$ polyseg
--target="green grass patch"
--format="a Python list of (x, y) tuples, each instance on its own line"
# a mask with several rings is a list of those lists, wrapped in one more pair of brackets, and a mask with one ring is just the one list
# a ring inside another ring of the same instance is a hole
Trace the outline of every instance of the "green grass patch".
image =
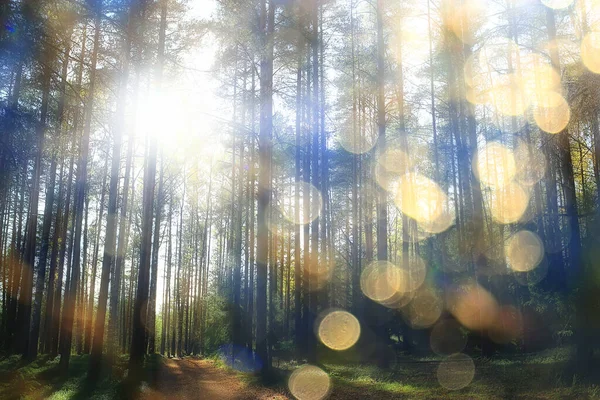
[(592, 383), (595, 377), (587, 377), (585, 381), (567, 373), (572, 349), (562, 348), (536, 354), (498, 359), (475, 359), (475, 375), (471, 383), (464, 388), (454, 391), (446, 389), (439, 384), (437, 377), (437, 370), (440, 359), (403, 357), (391, 368), (383, 370), (371, 365), (350, 364), (325, 364), (321, 366), (332, 378), (333, 386), (332, 399), (354, 398), (375, 399), (416, 398), (421, 399), (462, 399), (466, 398), (473, 399), (600, 399), (600, 385)]
[[(47, 356), (41, 356), (32, 362), (26, 363), (18, 356), (11, 356), (0, 360), (0, 399), (48, 399), (57, 400), (68, 399), (97, 400), (123, 398), (138, 390), (137, 383), (130, 385), (125, 385), (128, 365), (128, 355), (118, 356), (111, 369), (103, 365), (103, 371), (98, 380), (94, 383), (86, 379), (89, 366), (89, 355), (71, 355), (68, 373), (65, 378), (59, 373), (59, 357), (51, 359)], [(156, 376), (162, 364), (162, 357), (158, 355), (146, 357), (144, 369), (144, 381), (151, 382)]]

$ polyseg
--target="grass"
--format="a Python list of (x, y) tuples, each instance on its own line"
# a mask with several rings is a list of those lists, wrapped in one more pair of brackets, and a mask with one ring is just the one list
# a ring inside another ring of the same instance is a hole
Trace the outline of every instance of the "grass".
[(373, 366), (357, 365), (323, 364), (323, 369), (329, 373), (334, 385), (331, 398), (336, 399), (353, 398), (359, 396), (365, 399), (386, 399), (405, 398), (428, 399), (514, 399), (600, 399), (600, 386), (591, 382), (598, 377), (591, 377), (585, 382), (567, 373), (569, 361), (569, 349), (556, 349), (543, 353), (516, 358), (488, 359), (475, 359), (475, 375), (472, 382), (465, 388), (453, 391), (443, 388), (437, 381), (437, 370), (440, 360), (411, 358), (401, 359), (391, 370), (381, 370)]
[[(446, 389), (439, 384), (437, 377), (437, 370), (442, 357), (400, 357), (396, 365), (384, 370), (372, 365), (353, 363), (325, 362), (319, 366), (326, 371), (332, 380), (331, 399), (437, 399), (600, 399), (600, 364), (591, 371), (590, 375), (584, 380), (568, 373), (572, 348), (558, 348), (539, 353), (490, 359), (474, 357), (475, 374), (471, 383), (464, 388), (454, 391)], [(279, 371), (288, 376), (298, 365), (294, 362), (282, 362)], [(279, 383), (280, 388), (285, 389), (286, 381), (285, 376)]]
[[(29, 363), (23, 362), (19, 356), (11, 356), (0, 360), (0, 399), (49, 399), (53, 400), (72, 399), (99, 400), (131, 397), (132, 389), (137, 392), (137, 385), (126, 385), (127, 366), (128, 356), (119, 356), (109, 374), (104, 367), (104, 373), (96, 383), (91, 383), (87, 378), (89, 355), (71, 355), (67, 378), (62, 377), (58, 370), (59, 357), (52, 359), (47, 356), (40, 356), (34, 361)], [(162, 357), (158, 356), (147, 358), (144, 370), (146, 381), (151, 381), (162, 362)]]
[[(324, 363), (320, 365), (330, 376), (332, 383), (331, 399), (450, 399), (600, 399), (600, 364), (593, 368), (586, 380), (568, 373), (572, 348), (560, 348), (534, 354), (499, 357), (494, 359), (474, 358), (475, 374), (471, 383), (464, 388), (454, 391), (443, 388), (437, 380), (437, 369), (442, 357), (421, 358), (402, 356), (393, 367), (384, 370), (375, 366), (348, 362), (343, 363), (330, 361), (323, 357)], [(0, 360), (0, 399), (98, 399), (131, 398), (131, 393), (124, 384), (127, 373), (127, 357), (123, 356), (117, 360), (110, 374), (105, 373), (94, 387), (85, 379), (89, 360), (86, 355), (78, 356), (73, 355), (71, 359), (68, 379), (62, 379), (58, 373), (58, 358), (53, 359), (43, 356), (31, 363), (23, 363), (19, 357), (9, 357)], [(282, 361), (277, 363), (267, 382), (256, 375), (238, 372), (238, 376), (248, 388), (266, 386), (278, 393), (286, 393), (287, 379), (299, 363)], [(160, 355), (146, 358), (145, 379), (151, 386), (164, 360)], [(215, 367), (229, 369), (219, 357), (213, 357), (212, 362)]]

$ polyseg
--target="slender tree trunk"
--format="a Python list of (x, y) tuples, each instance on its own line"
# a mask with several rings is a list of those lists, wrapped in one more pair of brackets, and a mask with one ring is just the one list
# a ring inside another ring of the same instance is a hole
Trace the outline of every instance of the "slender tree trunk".
[[(31, 359), (37, 356), (41, 299), (36, 307), (37, 313), (33, 329), (30, 335), (31, 314), (32, 308), (33, 272), (35, 261), (40, 183), (42, 172), (42, 160), (45, 141), (46, 122), (50, 92), (51, 64), (54, 58), (48, 46), (43, 52), (43, 70), (42, 99), (40, 113), (40, 119), (37, 127), (36, 150), (34, 158), (34, 165), (33, 176), (29, 201), (29, 213), (27, 222), (21, 287), (19, 302), (18, 324), (20, 328), (21, 352), (23, 356)], [(46, 208), (44, 215), (44, 221), (47, 225), (43, 227), (42, 240), (46, 242), (42, 249), (44, 260), (38, 264), (38, 274), (39, 286), (43, 289), (46, 270), (46, 261), (48, 249), (47, 245), (50, 227), (50, 215), (52, 202)], [(51, 179), (55, 176), (56, 162), (53, 162), (54, 170)], [(49, 201), (53, 201), (53, 193), (54, 189), (52, 186), (52, 195)], [(36, 342), (30, 344), (30, 339)]]
[[(145, 166), (142, 231), (142, 239), (136, 298), (134, 305), (132, 340), (129, 365), (135, 379), (139, 378), (145, 349), (145, 309), (148, 299), (149, 270), (150, 266), (152, 229), (152, 217), (156, 171), (157, 145), (156, 138), (151, 138), (148, 160)], [(159, 91), (162, 78), (162, 73), (164, 62), (167, 16), (167, 0), (161, 0), (160, 7), (160, 19), (158, 49), (158, 59), (156, 71), (156, 81)]]
[(94, 42), (91, 59), (89, 98), (86, 103), (84, 132), (80, 144), (80, 158), (78, 164), (76, 183), (74, 211), (75, 217), (75, 226), (73, 252), (72, 275), (69, 286), (65, 295), (61, 341), (61, 351), (60, 368), (63, 374), (67, 374), (71, 350), (73, 321), (75, 314), (75, 302), (79, 283), (80, 267), (81, 236), (83, 212), (83, 207), (87, 182), (87, 164), (88, 158), (92, 116), (93, 112), (97, 60), (100, 43), (101, 11), (102, 2), (98, 2), (97, 7), (94, 11), (95, 15), (95, 23)]
[(162, 214), (162, 208), (164, 200), (164, 189), (163, 185), (164, 179), (164, 160), (161, 150), (161, 164), (159, 178), (159, 183), (155, 209), (154, 234), (151, 262), (151, 273), (150, 296), (148, 311), (148, 319), (149, 353), (151, 354), (155, 353), (156, 322), (156, 297), (158, 277), (158, 268), (160, 241), (160, 230)]
[[(110, 274), (115, 262), (116, 248), (117, 221), (118, 215), (117, 205), (119, 186), (119, 175), (121, 163), (121, 151), (123, 135), (125, 128), (125, 114), (127, 91), (127, 86), (129, 78), (129, 72), (132, 22), (129, 20), (123, 52), (123, 61), (119, 86), (119, 97), (117, 103), (118, 114), (116, 128), (114, 136), (112, 154), (106, 229), (98, 304), (98, 308), (94, 328), (93, 344), (90, 362), (89, 376), (93, 379), (97, 378), (100, 370), (103, 347)], [(120, 282), (113, 277), (113, 286)]]
[(264, 377), (270, 369), (267, 351), (267, 275), (269, 234), (267, 223), (268, 209), (271, 198), (271, 168), (272, 131), (273, 127), (272, 114), (273, 54), (273, 40), (275, 5), (274, 0), (265, 0), (261, 3), (260, 24), (263, 52), (260, 63), (260, 123), (259, 146), (258, 214), (257, 251), (257, 316), (256, 351), (259, 358), (262, 362), (262, 371)]

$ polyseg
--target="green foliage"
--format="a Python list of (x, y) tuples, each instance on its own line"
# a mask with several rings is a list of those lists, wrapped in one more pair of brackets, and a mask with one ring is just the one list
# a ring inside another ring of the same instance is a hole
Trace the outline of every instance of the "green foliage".
[(218, 350), (220, 346), (228, 342), (230, 337), (230, 318), (227, 307), (227, 300), (217, 295), (211, 294), (204, 300), (203, 305), (206, 309), (206, 320), (204, 330), (202, 333), (204, 336), (204, 348), (206, 354), (215, 354)]

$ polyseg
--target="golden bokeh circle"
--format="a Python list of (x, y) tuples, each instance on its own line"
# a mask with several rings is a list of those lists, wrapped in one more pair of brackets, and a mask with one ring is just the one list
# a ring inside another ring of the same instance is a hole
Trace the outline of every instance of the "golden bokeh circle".
[(529, 98), (526, 94), (525, 87), (521, 78), (520, 78), (514, 74), (509, 74), (503, 76), (499, 83), (492, 87), (489, 97), (489, 102), (496, 107), (501, 114), (508, 116), (518, 116), (524, 114), (528, 108), (530, 103)]
[(571, 110), (565, 98), (557, 92), (548, 90), (539, 95), (537, 100), (534, 105), (533, 110), (533, 116), (534, 120), (540, 129), (548, 133), (554, 134), (559, 133), (567, 127), (571, 117)]
[(376, 302), (387, 302), (394, 298), (397, 293), (404, 293), (406, 290), (407, 279), (406, 272), (397, 266), (387, 261), (375, 261), (370, 264), (362, 271), (360, 285), (364, 295)]
[(468, 329), (477, 330), (485, 329), (494, 323), (498, 310), (497, 302), (491, 294), (477, 283), (471, 282), (458, 286), (449, 292), (447, 302), (449, 310), (460, 323)]
[(511, 269), (518, 272), (525, 272), (530, 271), (537, 267), (541, 261), (544, 255), (544, 247), (542, 242), (538, 235), (533, 232), (525, 230), (521, 230), (512, 235), (507, 241), (505, 247), (505, 251), (506, 259)]
[(530, 192), (517, 183), (512, 182), (503, 187), (493, 191), (493, 198), (491, 203), (490, 210), (493, 219), (497, 222), (502, 224), (506, 224), (518, 222), (523, 216), (527, 210), (529, 204), (530, 196)]
[(496, 188), (502, 188), (510, 184), (517, 171), (516, 167), (516, 163), (513, 152), (509, 148), (498, 142), (489, 142), (483, 148), (478, 151), (473, 160), (473, 172), (480, 182), (489, 187)]
[(403, 310), (403, 314), (409, 325), (415, 329), (423, 329), (432, 326), (441, 316), (443, 309), (443, 303), (438, 295), (432, 290), (419, 290), (411, 301)]
[(461, 353), (457, 353), (449, 356), (441, 362), (437, 369), (437, 378), (440, 385), (449, 390), (459, 390), (469, 385), (473, 380), (475, 373), (475, 365), (472, 359), (468, 355)]
[(336, 135), (338, 143), (347, 151), (354, 154), (363, 154), (369, 152), (376, 145), (378, 138), (378, 134), (376, 130), (369, 132), (358, 132), (354, 134), (351, 130), (340, 130), (340, 132)]
[(298, 400), (321, 400), (327, 397), (331, 389), (331, 380), (327, 373), (318, 367), (311, 365), (304, 365), (295, 370), (291, 375), (288, 381), (288, 388), (293, 396)]
[[(313, 185), (307, 182), (295, 182), (283, 186), (276, 192), (281, 199), (279, 208), (283, 217), (294, 224), (303, 225), (312, 222), (320, 216), (323, 205), (323, 200), (320, 191)], [(308, 201), (308, 208), (305, 207), (305, 201)], [(295, 208), (298, 203), (299, 209)]]
[(547, 161), (542, 151), (520, 140), (514, 152), (517, 169), (517, 173), (515, 177), (519, 184), (527, 186), (532, 186), (544, 178), (547, 168)]
[(329, 312), (320, 322), (318, 329), (318, 337), (324, 345), (334, 350), (340, 351), (345, 350), (353, 346), (359, 339), (361, 330), (359, 320), (353, 315), (347, 311), (338, 310)]
[(395, 197), (395, 202), (397, 206), (403, 213), (419, 222), (429, 222), (434, 221), (442, 215), (447, 201), (447, 196), (441, 189), (438, 184), (423, 175), (416, 173), (408, 173), (401, 176), (399, 180)]
[(592, 31), (585, 35), (581, 42), (581, 58), (585, 66), (592, 72), (596, 73), (600, 73), (600, 32), (596, 31)]

